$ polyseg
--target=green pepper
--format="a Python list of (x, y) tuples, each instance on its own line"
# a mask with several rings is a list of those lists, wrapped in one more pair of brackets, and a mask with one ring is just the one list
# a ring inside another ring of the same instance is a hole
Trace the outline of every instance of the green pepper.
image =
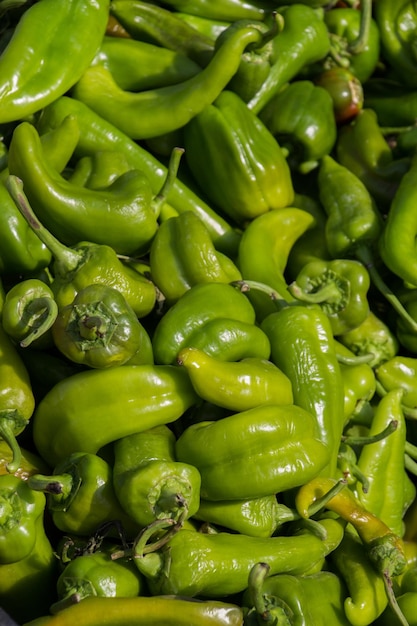
[(55, 614), (66, 607), (84, 600), (89, 597), (104, 597), (109, 598), (113, 597), (124, 598), (135, 597), (143, 595), (144, 585), (144, 580), (131, 560), (125, 559), (111, 560), (111, 546), (105, 546), (96, 551), (78, 556), (67, 564), (56, 580), (56, 588), (58, 600), (51, 605), (51, 613)]
[(163, 294), (167, 305), (171, 307), (190, 286), (198, 283), (215, 282), (230, 282), (241, 279), (241, 274), (232, 259), (215, 249), (208, 230), (200, 218), (190, 210), (178, 215), (162, 222), (152, 242), (149, 253), (150, 273), (153, 281)]
[(231, 22), (242, 19), (257, 19), (261, 20), (265, 17), (266, 11), (270, 10), (270, 6), (268, 2), (264, 0), (250, 0), (248, 1), (236, 0), (167, 0), (164, 2), (175, 11), (179, 10), (188, 13), (210, 19), (226, 20)]
[(35, 406), (34, 394), (26, 367), (11, 339), (0, 325), (0, 380), (2, 381), (0, 389), (0, 437), (5, 440), (12, 450), (13, 456), (8, 466), (8, 470), (12, 473), (19, 468), (21, 458), (20, 449), (16, 437), (24, 431), (33, 413)]
[(233, 23), (227, 20), (221, 20), (203, 17), (180, 11), (176, 11), (172, 14), (177, 18), (179, 18), (197, 30), (201, 34), (211, 39), (214, 43), (219, 35), (228, 27)]
[(152, 529), (145, 530), (139, 537), (133, 547), (134, 561), (142, 574), (146, 577), (151, 593), (156, 594), (160, 593), (202, 597), (224, 597), (244, 591), (248, 584), (248, 576), (251, 569), (258, 562), (268, 563), (272, 574), (285, 573), (293, 573), (302, 574), (321, 560), (331, 549), (325, 540), (313, 533), (305, 531), (286, 535), (270, 537), (251, 537), (239, 533), (221, 532), (210, 534), (182, 528), (173, 534), (162, 547), (146, 545), (145, 541)]
[[(273, 136), (257, 115), (252, 112), (241, 97), (232, 91), (224, 89), (214, 102), (193, 118), (184, 128), (184, 137), (185, 157), (190, 170), (201, 189), (218, 208), (240, 225), (272, 209), (280, 209), (291, 204), (294, 194), (289, 166), (279, 145)], [(218, 145), (222, 145), (223, 155), (228, 164), (227, 170), (223, 166), (223, 161), (218, 158)]]
[(237, 362), (226, 362), (213, 356), (208, 355), (204, 351), (194, 347), (185, 347), (180, 350), (177, 357), (177, 363), (187, 370), (192, 384), (196, 392), (203, 400), (235, 412), (248, 410), (263, 404), (277, 404), (288, 405), (293, 402), (292, 384), (288, 377), (271, 361), (254, 357), (244, 358)]
[(81, 603), (77, 603), (60, 611), (55, 615), (46, 615), (39, 619), (25, 624), (25, 626), (69, 626), (76, 623), (80, 626), (97, 626), (99, 620), (100, 626), (129, 626), (133, 623), (137, 626), (189, 626), (189, 624), (197, 624), (201, 626), (243, 626), (243, 612), (239, 606), (230, 602), (215, 600), (205, 601), (179, 597), (165, 596), (140, 596), (133, 598), (114, 598), (92, 597), (87, 598)]
[[(289, 302), (295, 300), (288, 290), (285, 275), (286, 266), (291, 251), (296, 241), (314, 225), (314, 215), (297, 207), (285, 207), (279, 210), (270, 211), (258, 216), (250, 222), (243, 232), (239, 246), (237, 263), (244, 281), (253, 281), (263, 283), (267, 285), (278, 293), (280, 299)], [(276, 311), (276, 306), (269, 295), (255, 289), (249, 289), (248, 297), (255, 309), (258, 321), (262, 321), (268, 314)]]
[[(201, 497), (210, 500), (223, 500), (253, 498), (279, 493), (300, 485), (319, 473), (327, 462), (328, 453), (326, 447), (320, 438), (314, 416), (296, 404), (282, 405), (272, 404), (259, 406), (227, 416), (219, 420), (212, 420), (191, 424), (179, 436), (176, 443), (176, 455), (179, 460), (196, 466), (201, 475)], [(223, 469), (227, 466), (228, 470), (226, 475)]]
[(365, 320), (357, 328), (353, 329), (338, 337), (339, 341), (357, 355), (373, 355), (369, 362), (370, 367), (376, 367), (381, 363), (390, 359), (397, 355), (399, 347), (397, 338), (385, 321), (379, 317), (371, 310)]
[(50, 167), (43, 153), (39, 135), (34, 126), (26, 122), (22, 122), (16, 127), (10, 144), (9, 159), (9, 169), (11, 174), (22, 179), (27, 195), (38, 216), (64, 244), (72, 245), (86, 239), (98, 243), (110, 245), (120, 254), (136, 253), (147, 248), (157, 229), (157, 220), (159, 208), (165, 199), (164, 194), (153, 199), (149, 181), (143, 173), (137, 170), (130, 170), (116, 180), (107, 189), (92, 190), (76, 186), (65, 180), (57, 171)]
[[(344, 408), (345, 424), (351, 420), (357, 418), (361, 413), (363, 409), (374, 397), (376, 390), (376, 375), (373, 368), (367, 363), (356, 363), (352, 364), (340, 363), (344, 392)], [(338, 341), (337, 346), (337, 351), (338, 355), (350, 357), (355, 357), (354, 353)]]
[(411, 356), (397, 355), (381, 363), (374, 369), (377, 382), (378, 382), (378, 392), (384, 394), (397, 388), (401, 388), (403, 392), (401, 402), (405, 413), (408, 408), (413, 409), (417, 408), (417, 358)]
[(303, 68), (320, 60), (326, 56), (330, 49), (330, 42), (328, 30), (323, 19), (323, 15), (308, 6), (297, 3), (293, 5), (281, 7), (279, 11), (284, 20), (284, 28), (274, 39), (273, 52), (270, 72), (257, 92), (248, 103), (248, 108), (258, 115), (272, 97), (276, 95), (284, 85), (294, 79)]
[[(389, 77), (377, 77), (370, 79), (364, 86), (364, 101), (365, 107), (375, 111), (377, 118), (379, 124), (383, 127), (393, 130), (398, 140), (401, 148), (402, 141), (400, 137), (409, 135), (411, 139), (414, 137), (414, 141), (410, 142), (412, 147), (415, 143), (415, 133), (413, 128), (416, 116), (417, 106), (417, 97), (415, 89), (406, 85), (397, 77)], [(410, 146), (406, 138), (405, 145), (409, 154)]]
[(242, 54), (249, 45), (257, 42), (261, 36), (259, 30), (249, 25), (238, 29), (217, 48), (207, 66), (194, 76), (182, 82), (153, 89), (136, 92), (121, 89), (113, 77), (109, 69), (103, 65), (91, 65), (71, 90), (71, 95), (84, 103), (106, 120), (113, 124), (128, 136), (136, 140), (151, 138), (181, 128), (213, 102), (222, 92), (238, 69)]
[(115, 491), (122, 506), (132, 519), (142, 528), (158, 519), (169, 518), (177, 520), (190, 518), (197, 510), (199, 505), (201, 479), (197, 468), (190, 464), (178, 461), (175, 452), (175, 436), (167, 425), (160, 426), (141, 432), (131, 434), (116, 441), (114, 447), (113, 480)]
[(231, 284), (214, 282), (212, 283), (197, 283), (185, 292), (174, 305), (170, 307), (158, 322), (153, 334), (152, 340), (155, 362), (161, 364), (175, 364), (180, 349), (186, 345), (191, 346), (195, 336), (198, 340), (199, 332), (204, 331), (205, 325), (217, 319), (230, 319), (232, 329), (234, 320), (248, 324), (255, 324), (255, 311), (245, 295), (236, 290)]
[[(20, 623), (39, 617), (48, 611), (57, 574), (58, 564), (52, 545), (47, 534), (44, 520), (45, 502), (45, 494), (33, 492), (25, 481), (19, 477), (8, 475), (0, 475), (0, 486), (1, 513), (0, 520), (0, 601), (2, 608)], [(22, 595), (26, 592), (30, 580), (31, 602), (22, 602)]]
[(415, 30), (417, 26), (417, 17), (414, 3), (409, 0), (400, 0), (394, 4), (387, 0), (378, 0), (375, 6), (375, 19), (380, 33), (381, 53), (382, 57), (404, 85), (413, 88), (417, 87), (417, 82), (414, 76), (415, 58)]
[(287, 157), (291, 170), (306, 173), (318, 166), (318, 162), (321, 157), (331, 152), (336, 141), (337, 135), (336, 122), (333, 113), (333, 101), (328, 91), (308, 80), (297, 80), (285, 86), (269, 101), (259, 114), (260, 118), (275, 137), (282, 148), (289, 153)]
[(174, 51), (148, 42), (134, 39), (106, 36), (103, 40), (94, 62), (104, 64), (109, 70), (118, 86), (123, 90), (140, 91), (157, 88), (171, 84), (176, 84), (192, 77), (201, 71), (201, 67), (183, 53)]
[(113, 486), (113, 478), (112, 467), (104, 458), (92, 453), (74, 452), (64, 458), (54, 467), (52, 475), (40, 474), (31, 475), (28, 479), (28, 484), (33, 491), (46, 493), (47, 508), (56, 527), (63, 532), (83, 536), (93, 535), (102, 524), (113, 521), (119, 523), (122, 531), (131, 537), (135, 535), (137, 531), (136, 525), (126, 514), (120, 505)]
[(300, 271), (297, 277), (289, 286), (289, 290), (294, 297), (302, 302), (318, 304), (329, 318), (333, 334), (337, 336), (357, 327), (365, 320), (369, 312), (369, 304), (367, 296), (370, 285), (370, 278), (367, 269), (361, 262), (351, 259), (336, 259), (329, 261), (319, 259), (307, 263)]
[(317, 437), (324, 449), (324, 462), (319, 469), (321, 474), (333, 476), (336, 470), (338, 448), (344, 425), (344, 390), (342, 376), (336, 353), (336, 348), (329, 320), (324, 312), (317, 306), (290, 305), (270, 315), (260, 325), (271, 341), (271, 359), (291, 381), (294, 395), (294, 403), (312, 416), (315, 422)]
[[(31, 450), (20, 447), (21, 458), (19, 466), (13, 474), (25, 481), (31, 474), (42, 472), (48, 472), (49, 468), (37, 453)], [(7, 468), (8, 465), (12, 459), (12, 453), (10, 448), (4, 440), (0, 440), (0, 475), (10, 473)]]
[(284, 505), (279, 503), (276, 494), (240, 500), (230, 500), (214, 501), (201, 499), (198, 510), (194, 514), (193, 518), (203, 522), (217, 525), (230, 531), (235, 531), (245, 535), (259, 537), (270, 537), (275, 534), (285, 522), (293, 520), (294, 516), (292, 511)]
[[(106, 28), (109, 6), (109, 0), (101, 0), (92, 4), (87, 0), (73, 0), (57, 7), (54, 0), (42, 0), (24, 12), (14, 32), (10, 42), (0, 56), (0, 123), (20, 120), (38, 111), (64, 93), (73, 85), (88, 67), (99, 47)], [(61, 55), (57, 57), (59, 50)]]
[(361, 180), (377, 203), (378, 207), (388, 209), (398, 187), (400, 180), (409, 167), (409, 158), (394, 159), (393, 152), (386, 139), (378, 122), (377, 115), (374, 109), (366, 107), (360, 111), (352, 122), (341, 127), (339, 131), (336, 146), (337, 159), (340, 164), (346, 167), (355, 174)]
[(92, 284), (97, 283), (118, 289), (123, 295), (138, 317), (143, 317), (152, 311), (156, 301), (156, 294), (155, 287), (152, 282), (121, 261), (113, 247), (107, 244), (95, 244), (89, 241), (82, 241), (71, 248), (64, 245), (38, 221), (29, 204), (21, 184), (17, 178), (12, 176), (9, 179), (9, 187), (17, 205), (40, 238), (44, 241), (53, 254), (54, 260), (53, 266), (54, 278), (51, 287), (59, 309), (71, 305), (78, 292)]
[(33, 426), (33, 437), (36, 448), (41, 455), (52, 467), (74, 451), (96, 453), (104, 446), (124, 436), (145, 430), (157, 425), (175, 421), (189, 408), (198, 401), (185, 370), (171, 365), (155, 365), (149, 364), (127, 365), (103, 370), (95, 369), (80, 372), (57, 383), (43, 398), (35, 410)]
[(118, 366), (128, 362), (141, 350), (148, 351), (150, 347), (150, 339), (135, 313), (120, 291), (110, 286), (92, 283), (79, 291), (71, 304), (61, 308), (52, 327), (52, 334), (55, 345), (64, 356), (73, 361), (94, 368), (105, 368)]
[[(62, 119), (71, 114), (76, 117), (80, 131), (80, 138), (75, 153), (76, 157), (88, 156), (103, 150), (114, 150), (123, 152), (129, 163), (130, 167), (140, 169), (147, 177), (155, 194), (158, 194), (167, 174), (167, 168), (148, 152), (118, 129), (107, 122), (82, 103), (72, 98), (63, 96), (47, 107), (43, 111), (38, 123), (39, 131), (43, 133), (62, 124)], [(187, 186), (177, 179), (173, 183), (170, 193), (170, 203), (178, 213), (190, 210), (196, 212), (209, 230), (216, 248), (231, 256), (235, 253), (240, 237), (235, 229), (203, 200)]]

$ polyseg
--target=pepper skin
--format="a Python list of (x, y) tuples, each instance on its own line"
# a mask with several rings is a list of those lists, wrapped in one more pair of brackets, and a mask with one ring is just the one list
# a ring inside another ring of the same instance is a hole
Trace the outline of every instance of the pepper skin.
[(278, 404), (287, 405), (293, 403), (293, 394), (291, 381), (275, 364), (268, 360), (256, 358), (246, 358), (236, 362), (226, 362), (208, 355), (203, 351), (193, 347), (182, 348), (178, 354), (177, 363), (186, 369), (190, 377), (191, 382), (196, 392), (203, 400), (235, 412), (251, 409), (263, 404)]
[(206, 0), (166, 0), (166, 4), (176, 11), (178, 10), (209, 19), (230, 21), (231, 22), (243, 19), (257, 19), (262, 20), (270, 7), (268, 1), (256, 0), (250, 0), (249, 2), (240, 0), (224, 0), (220, 1)]
[(72, 0), (57, 6), (54, 0), (41, 0), (24, 12), (16, 27), (10, 42), (0, 57), (0, 123), (18, 121), (40, 110), (66, 92), (78, 79), (88, 67), (99, 47), (106, 28), (109, 8), (109, 0), (102, 0), (92, 3), (87, 0)]
[(175, 435), (165, 424), (146, 431), (131, 434), (116, 441), (114, 445), (113, 484), (120, 503), (129, 516), (142, 528), (158, 519), (168, 518), (176, 520), (190, 518), (197, 510), (199, 505), (201, 478), (197, 468), (192, 465), (178, 461), (175, 454)]
[(229, 257), (216, 250), (214, 246), (208, 230), (200, 218), (194, 212), (186, 211), (161, 223), (159, 228), (152, 242), (149, 253), (150, 273), (153, 281), (165, 297), (166, 305), (170, 306), (179, 299), (188, 288), (197, 283), (214, 282), (230, 282), (241, 279), (240, 271)]
[[(280, 209), (292, 204), (294, 193), (289, 166), (281, 149), (276, 140), (261, 120), (246, 105), (242, 98), (232, 91), (224, 89), (214, 102), (193, 118), (184, 128), (184, 137), (185, 157), (190, 170), (201, 189), (220, 211), (227, 215), (240, 225), (272, 209)], [(218, 157), (218, 144), (222, 145), (223, 154), (228, 163), (227, 171)]]
[(29, 621), (23, 626), (71, 626), (75, 623), (81, 626), (131, 626), (134, 622), (136, 626), (188, 626), (193, 623), (202, 626), (243, 626), (243, 612), (239, 606), (231, 603), (214, 600), (209, 601), (191, 600), (187, 598), (169, 597), (165, 596), (139, 596), (135, 598), (114, 598), (90, 597), (59, 612), (55, 615), (46, 615), (38, 620)]
[[(201, 497), (210, 500), (222, 500), (255, 498), (282, 492), (305, 483), (311, 477), (317, 476), (327, 462), (328, 453), (326, 447), (320, 439), (314, 417), (304, 409), (294, 404), (286, 405), (272, 405), (259, 405), (259, 406), (223, 418), (219, 420), (198, 422), (187, 427), (178, 438), (176, 444), (176, 456), (178, 460), (194, 465), (201, 472)], [(227, 474), (223, 471), (226, 465), (228, 469)]]
[(317, 306), (289, 305), (270, 315), (260, 325), (271, 341), (271, 359), (291, 381), (294, 395), (294, 403), (313, 416), (316, 424), (317, 437), (321, 441), (325, 451), (325, 461), (320, 470), (322, 475), (335, 476), (337, 461), (337, 452), (344, 425), (344, 396), (342, 376), (336, 353), (336, 349), (330, 323), (324, 312)]
[(94, 368), (105, 368), (119, 366), (130, 361), (141, 348), (143, 344), (147, 345), (146, 331), (138, 319), (135, 313), (120, 291), (108, 286), (93, 283), (78, 292), (72, 303), (59, 311), (52, 327), (52, 334), (55, 345), (62, 354), (72, 361)]
[(39, 453), (52, 467), (75, 451), (95, 453), (105, 445), (131, 433), (145, 430), (157, 425), (171, 422), (177, 419), (198, 400), (185, 370), (172, 365), (130, 365), (126, 365), (105, 370), (87, 370), (64, 379), (58, 383), (46, 394), (38, 405), (34, 414), (33, 431), (34, 442)]
[[(141, 170), (145, 175), (150, 183), (154, 194), (158, 194), (167, 176), (167, 167), (159, 161), (154, 156), (115, 127), (107, 122), (78, 100), (63, 96), (44, 109), (38, 123), (38, 129), (42, 134), (60, 125), (65, 118), (71, 114), (76, 117), (80, 131), (80, 138), (75, 153), (76, 157), (90, 156), (95, 153), (102, 150), (114, 150), (123, 152), (129, 163), (131, 168)], [(237, 246), (240, 239), (239, 233), (223, 218), (185, 184), (177, 179), (173, 181), (169, 201), (171, 206), (179, 213), (190, 210), (196, 213), (202, 220), (209, 230), (216, 248), (232, 257), (236, 252)]]
[(55, 526), (61, 531), (79, 536), (92, 536), (102, 524), (113, 522), (120, 524), (121, 532), (130, 537), (134, 537), (138, 530), (135, 523), (128, 517), (120, 505), (113, 487), (113, 477), (111, 465), (103, 458), (91, 453), (74, 452), (64, 459), (54, 467), (52, 475), (42, 474), (34, 474), (28, 478), (28, 484), (33, 491), (46, 493), (47, 508)]
[(223, 91), (239, 67), (241, 56), (247, 46), (257, 42), (261, 36), (259, 30), (250, 26), (240, 28), (216, 50), (207, 66), (194, 76), (180, 83), (144, 91), (134, 92), (120, 89), (109, 70), (104, 65), (91, 65), (71, 90), (71, 95), (85, 104), (102, 117), (114, 125), (132, 139), (141, 140), (158, 136), (181, 128), (211, 104)]
[(374, 368), (385, 361), (391, 359), (397, 355), (399, 348), (398, 339), (387, 324), (371, 310), (365, 320), (357, 327), (343, 334), (338, 337), (339, 342), (349, 349), (355, 354), (359, 356), (368, 355), (373, 355), (368, 364)]
[(161, 364), (175, 364), (179, 351), (186, 344), (191, 347), (194, 336), (198, 339), (199, 332), (204, 330), (205, 325), (216, 319), (230, 319), (233, 327), (233, 320), (251, 324), (255, 323), (255, 311), (246, 296), (227, 283), (198, 283), (185, 292), (175, 304), (169, 308), (159, 321), (154, 331), (152, 340), (155, 362)]
[(0, 389), (0, 437), (5, 440), (12, 450), (13, 456), (7, 467), (9, 472), (13, 473), (20, 467), (20, 449), (16, 437), (23, 432), (32, 416), (35, 406), (34, 394), (26, 367), (11, 339), (0, 324), (0, 378), (1, 382)]
[(401, 388), (404, 393), (401, 400), (404, 408), (417, 408), (417, 358), (410, 356), (397, 355), (379, 364), (374, 370), (376, 378), (379, 384), (378, 391), (384, 394), (396, 388)]
[(20, 281), (10, 288), (6, 295), (2, 315), (2, 322), (4, 330), (14, 341), (19, 343), (21, 347), (27, 347), (35, 341), (39, 347), (39, 340), (50, 330), (56, 319), (58, 312), (58, 307), (55, 301), (53, 292), (47, 284), (39, 279), (33, 278)]
[(306, 173), (318, 167), (318, 161), (325, 155), (331, 152), (335, 144), (337, 136), (337, 127), (333, 112), (333, 101), (328, 91), (308, 80), (297, 80), (284, 87), (260, 112), (259, 116), (284, 150), (288, 152), (287, 159), (291, 170)]

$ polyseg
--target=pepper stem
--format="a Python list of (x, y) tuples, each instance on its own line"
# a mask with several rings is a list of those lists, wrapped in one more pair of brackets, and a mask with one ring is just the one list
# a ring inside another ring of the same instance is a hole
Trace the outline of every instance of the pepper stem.
[(370, 436), (360, 436), (356, 437), (352, 436), (342, 436), (342, 440), (346, 445), (355, 446), (362, 446), (371, 444), (379, 441), (385, 438), (395, 431), (398, 425), (398, 420), (391, 420), (384, 429), (380, 432), (374, 435)]
[(341, 479), (334, 484), (324, 495), (314, 501), (308, 508), (308, 517), (314, 515), (326, 507), (327, 503), (331, 500), (344, 489), (347, 484), (347, 480)]
[(398, 623), (403, 626), (410, 626), (408, 621), (401, 610), (400, 606), (398, 604), (393, 587), (392, 580), (389, 574), (383, 571), (383, 579), (386, 592), (389, 602), (391, 608), (398, 620)]
[(348, 47), (349, 52), (352, 54), (358, 54), (362, 52), (368, 44), (369, 40), (370, 27), (371, 23), (372, 11), (372, 0), (361, 0), (360, 7), (361, 18), (360, 27), (359, 33), (357, 37)]
[[(17, 415), (17, 411), (0, 412), (0, 438), (4, 440), (10, 448), (12, 452), (12, 459), (7, 463), (6, 468), (9, 473), (14, 473), (20, 468), (22, 453), (21, 455), (21, 450), (14, 433), (12, 425), (14, 417)], [(9, 420), (11, 416), (13, 420)]]
[(288, 287), (288, 289), (293, 296), (298, 300), (309, 303), (316, 304), (321, 304), (325, 302), (334, 302), (340, 300), (340, 290), (334, 282), (329, 282), (324, 284), (316, 291), (307, 292), (300, 287), (296, 281), (293, 281)]
[(266, 294), (276, 303), (278, 307), (285, 306), (287, 305), (287, 302), (280, 292), (268, 285), (264, 283), (258, 281), (248, 280), (240, 280), (236, 281), (232, 281), (230, 284), (235, 287), (239, 288), (242, 293), (246, 293), (253, 289), (262, 292)]
[(268, 564), (263, 562), (259, 562), (252, 567), (249, 574), (248, 583), (248, 587), (251, 600), (251, 604), (256, 613), (257, 619), (264, 624), (274, 626), (285, 626), (290, 624), (288, 615), (291, 614), (291, 610), (283, 601), (276, 597), (263, 594), (263, 585), (265, 578), (269, 575), (270, 568)]
[(65, 473), (60, 475), (50, 475), (34, 474), (27, 479), (27, 483), (32, 490), (39, 491), (53, 495), (58, 495), (67, 498), (71, 493), (74, 483), (72, 475)]
[(163, 205), (166, 201), (173, 186), (176, 180), (181, 158), (185, 150), (179, 147), (174, 147), (171, 153), (165, 180), (158, 194), (153, 198), (152, 205), (156, 217), (158, 217), (161, 211)]
[(28, 347), (33, 341), (37, 339), (49, 330), (54, 323), (58, 314), (58, 306), (54, 299), (46, 296), (44, 297), (40, 297), (33, 300), (25, 307), (24, 314), (26, 325), (34, 328), (18, 344), (23, 348)]
[(72, 249), (66, 246), (62, 243), (49, 231), (42, 225), (35, 214), (23, 189), (23, 181), (18, 177), (13, 175), (9, 175), (6, 181), (6, 185), (9, 192), (17, 207), (32, 229), (38, 237), (50, 251), (53, 256), (58, 263), (62, 272), (70, 272), (76, 269), (83, 260), (83, 253)]
[(359, 246), (356, 251), (356, 256), (366, 267), (374, 285), (391, 305), (398, 314), (410, 327), (415, 332), (417, 332), (417, 321), (411, 317), (396, 295), (391, 290), (385, 282), (376, 268), (374, 264), (374, 260), (370, 251), (366, 246)]

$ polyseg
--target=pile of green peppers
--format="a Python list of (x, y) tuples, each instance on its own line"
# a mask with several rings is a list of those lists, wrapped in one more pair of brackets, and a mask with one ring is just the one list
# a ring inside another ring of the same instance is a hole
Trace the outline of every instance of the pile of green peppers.
[(412, 0), (49, 0), (0, 0), (0, 621), (22, 626), (417, 626), (417, 124), (417, 7)]

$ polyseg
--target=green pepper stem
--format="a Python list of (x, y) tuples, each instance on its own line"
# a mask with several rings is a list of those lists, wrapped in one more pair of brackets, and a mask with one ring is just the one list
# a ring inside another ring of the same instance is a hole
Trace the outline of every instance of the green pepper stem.
[(405, 469), (409, 472), (415, 476), (417, 476), (417, 462), (406, 452), (404, 456), (404, 461)]
[(376, 434), (371, 436), (360, 436), (356, 437), (347, 435), (348, 436), (342, 436), (342, 441), (346, 444), (352, 446), (362, 446), (372, 444), (377, 442), (387, 437), (397, 429), (398, 424), (398, 420), (391, 420), (383, 430)]
[(352, 366), (361, 364), (368, 363), (374, 359), (375, 355), (371, 353), (367, 353), (360, 355), (355, 355), (349, 356), (342, 354), (338, 352), (336, 347), (336, 353), (337, 359), (340, 364)]
[[(412, 419), (417, 419), (417, 408), (411, 407), (409, 407), (403, 403), (401, 403), (401, 409), (404, 414), (405, 417)], [(385, 396), (387, 393), (386, 389), (385, 389), (380, 381), (376, 380), (376, 390), (377, 394), (381, 397)]]
[(50, 475), (34, 474), (27, 479), (27, 482), (31, 489), (54, 495), (62, 495), (64, 499), (70, 495), (73, 488), (73, 477), (68, 472), (60, 475)]
[(313, 304), (321, 304), (325, 302), (333, 302), (340, 299), (340, 291), (334, 282), (329, 282), (320, 287), (317, 291), (307, 292), (304, 290), (295, 281), (289, 284), (288, 289), (295, 298), (301, 301)]
[(417, 446), (413, 444), (408, 441), (406, 441), (405, 446), (405, 451), (408, 456), (413, 459), (417, 461)]
[(267, 607), (262, 589), (264, 581), (268, 575), (270, 570), (270, 566), (267, 563), (259, 562), (252, 567), (249, 574), (248, 583), (252, 606), (254, 607), (257, 615), (265, 625), (269, 623), (274, 624), (275, 622), (270, 613)]
[(322, 496), (313, 502), (308, 508), (308, 517), (314, 515), (323, 509), (329, 501), (344, 489), (348, 482), (344, 479), (340, 479)]
[(401, 610), (400, 606), (398, 604), (393, 587), (392, 580), (388, 573), (383, 572), (383, 578), (384, 584), (390, 607), (394, 613), (398, 620), (398, 623), (402, 626), (410, 626), (408, 621)]
[(163, 204), (165, 203), (176, 180), (182, 155), (185, 150), (179, 147), (174, 147), (171, 152), (166, 175), (165, 180), (158, 194), (153, 198), (152, 205), (155, 216), (158, 217), (160, 213)]
[(12, 425), (14, 417), (17, 413), (16, 411), (6, 411), (4, 412), (0, 412), (0, 438), (4, 440), (10, 448), (12, 453), (12, 460), (7, 463), (6, 468), (9, 473), (15, 473), (20, 467), (22, 455), (21, 450), (14, 433)]
[(45, 296), (34, 299), (25, 307), (23, 315), (26, 323), (29, 327), (33, 327), (33, 330), (26, 335), (18, 344), (23, 348), (28, 347), (33, 341), (37, 339), (49, 330), (54, 323), (58, 314), (58, 306), (53, 298)]
[(83, 598), (89, 596), (83, 596), (79, 593), (73, 593), (51, 604), (49, 608), (51, 615), (55, 615), (64, 609), (69, 607), (80, 602)]
[(288, 304), (284, 297), (277, 290), (266, 284), (257, 281), (249, 280), (240, 280), (229, 283), (233, 286), (238, 288), (242, 293), (246, 293), (253, 289), (264, 293), (269, 296), (271, 300), (277, 304), (278, 308), (284, 306)]
[(366, 246), (359, 246), (356, 251), (356, 257), (364, 264), (368, 271), (374, 285), (391, 305), (398, 314), (410, 327), (413, 331), (417, 332), (417, 321), (412, 318), (395, 294), (391, 290), (382, 278), (374, 264), (374, 260), (370, 251)]
[(75, 270), (83, 260), (83, 253), (72, 249), (63, 244), (50, 232), (42, 225), (35, 214), (23, 189), (23, 181), (16, 176), (9, 175), (6, 181), (6, 185), (9, 192), (17, 207), (32, 229), (38, 237), (50, 251), (53, 256), (58, 262), (64, 272), (69, 272)]
[(354, 41), (350, 43), (348, 47), (348, 51), (352, 54), (359, 54), (364, 51), (365, 47), (368, 45), (372, 13), (372, 0), (361, 0), (360, 7), (361, 18), (360, 25), (360, 29), (357, 37)]

